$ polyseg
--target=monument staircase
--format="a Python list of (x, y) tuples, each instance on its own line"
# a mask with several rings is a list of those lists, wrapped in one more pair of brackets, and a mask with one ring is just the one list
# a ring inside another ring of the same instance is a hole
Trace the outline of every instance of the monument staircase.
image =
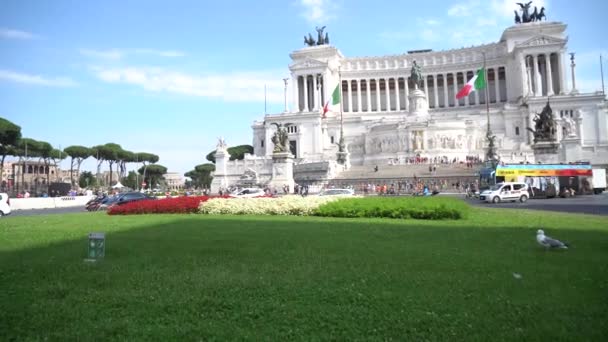
[(364, 180), (383, 179), (414, 178), (414, 177), (423, 178), (429, 177), (436, 178), (464, 178), (477, 177), (478, 173), (481, 168), (481, 164), (474, 164), (472, 169), (465, 164), (454, 163), (456, 164), (434, 164), (437, 169), (433, 172), (429, 171), (429, 164), (378, 165), (378, 171), (374, 171), (374, 166), (367, 165), (363, 166), (359, 165), (354, 165), (348, 170), (342, 172), (333, 180), (356, 180), (360, 181)]

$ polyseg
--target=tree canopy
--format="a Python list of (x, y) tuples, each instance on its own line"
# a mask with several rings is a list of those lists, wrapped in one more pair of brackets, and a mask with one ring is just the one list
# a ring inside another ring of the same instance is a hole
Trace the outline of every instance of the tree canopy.
[[(230, 156), (229, 160), (243, 160), (246, 153), (253, 154), (253, 146), (249, 145), (237, 145), (239, 146), (229, 147), (227, 150)], [(215, 164), (216, 160), (215, 159), (215, 154), (218, 150), (213, 150), (206, 155), (206, 159), (211, 162)]]
[(215, 165), (210, 163), (206, 163), (195, 166), (194, 170), (188, 171), (184, 175), (192, 179), (192, 185), (198, 188), (209, 188), (211, 184), (213, 178), (211, 175), (212, 172), (215, 171)]

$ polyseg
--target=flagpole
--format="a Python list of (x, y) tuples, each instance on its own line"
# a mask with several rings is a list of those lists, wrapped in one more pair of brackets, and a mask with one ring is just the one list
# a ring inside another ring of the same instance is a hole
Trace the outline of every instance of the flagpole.
[(484, 75), (485, 85), (484, 89), (485, 93), (487, 121), (487, 132), (489, 138), (491, 131), (490, 125), (489, 106), (489, 98), (488, 81), (489, 83), (486, 64), (486, 53), (482, 51), (483, 57), (483, 63)]
[(341, 74), (341, 66), (338, 67), (339, 85), (340, 105), (340, 133), (339, 148), (339, 152), (343, 152), (344, 135), (343, 130), (343, 107), (342, 103), (343, 103)]
[[(489, 89), (488, 85), (489, 83), (487, 69), (486, 57), (486, 53), (482, 51), (483, 59), (483, 68), (484, 72), (485, 92), (486, 111), (487, 121), (487, 128), (486, 137), (488, 141), (488, 148), (486, 157), (487, 161), (491, 163), (493, 169), (495, 166), (495, 162), (497, 158), (496, 157), (494, 149), (494, 138), (492, 134), (490, 123), (490, 119), (489, 102), (490, 102), (489, 95)], [(497, 80), (497, 75), (495, 72), (495, 83)]]

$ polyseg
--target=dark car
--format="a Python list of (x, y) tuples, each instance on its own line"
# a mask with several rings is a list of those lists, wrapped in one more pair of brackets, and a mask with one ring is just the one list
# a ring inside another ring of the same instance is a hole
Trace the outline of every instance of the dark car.
[(154, 200), (155, 198), (140, 192), (126, 192), (128, 193), (123, 193), (118, 196), (111, 201), (108, 202), (105, 206), (106, 209), (112, 206), (118, 205), (122, 205), (133, 202), (137, 201), (148, 200)]

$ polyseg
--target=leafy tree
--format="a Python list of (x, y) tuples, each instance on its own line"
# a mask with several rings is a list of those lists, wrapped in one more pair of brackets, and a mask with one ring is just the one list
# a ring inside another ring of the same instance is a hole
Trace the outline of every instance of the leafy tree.
[(25, 183), (25, 176), (27, 165), (27, 159), (32, 158), (41, 157), (39, 152), (40, 148), (40, 142), (34, 139), (28, 138), (23, 138), (18, 141), (16, 148), (15, 146), (13, 155), (18, 157), (21, 164), (22, 162), (21, 183), (23, 186)]
[(209, 188), (211, 184), (213, 178), (211, 175), (212, 172), (215, 171), (215, 165), (210, 163), (205, 163), (207, 164), (202, 164), (195, 166), (195, 169), (188, 172), (183, 175), (192, 179), (191, 185), (197, 188)]
[(50, 169), (49, 167), (54, 156), (59, 156), (59, 153), (54, 149), (50, 143), (43, 141), (38, 141), (38, 151), (40, 160), (44, 162), (47, 182), (50, 183)]
[(232, 147), (231, 147), (227, 149), (227, 150), (230, 155), (230, 159), (228, 160), (243, 160), (246, 153), (253, 154), (253, 146), (249, 145), (240, 145)]
[(79, 182), (79, 186), (82, 188), (93, 187), (97, 185), (97, 181), (94, 175), (89, 171), (84, 171), (81, 175), (80, 173)]
[(155, 163), (159, 161), (159, 157), (157, 155), (149, 153), (144, 152), (134, 153), (135, 161), (137, 162), (141, 162), (143, 165), (144, 170), (142, 174), (145, 180), (146, 174), (147, 164), (145, 163)]
[[(239, 146), (229, 147), (227, 150), (230, 156), (229, 160), (243, 160), (246, 153), (253, 154), (253, 146), (249, 145), (237, 145)], [(215, 159), (215, 154), (218, 150), (213, 150), (206, 155), (206, 159), (211, 162), (215, 164), (216, 160)]]
[(110, 171), (110, 177), (109, 181), (111, 186), (113, 179), (113, 165), (118, 162), (119, 159), (118, 154), (123, 150), (121, 146), (117, 144), (113, 143), (106, 143), (108, 144), (95, 146), (94, 149), (97, 155), (99, 156), (98, 161), (98, 169), (101, 164), (104, 161), (108, 162)]
[(135, 153), (125, 150), (122, 149), (117, 152), (118, 162), (118, 166), (120, 169), (119, 176), (120, 178), (124, 178), (126, 174), (126, 164), (130, 162), (135, 162)]
[(121, 183), (127, 187), (131, 188), (132, 189), (136, 189), (139, 187), (138, 180), (138, 176), (136, 172), (134, 171), (129, 171), (128, 176), (123, 178), (122, 177)]
[(144, 175), (144, 171), (147, 171), (146, 175), (144, 179), (148, 184), (149, 188), (153, 188), (155, 184), (160, 184), (164, 180), (163, 175), (167, 173), (167, 168), (161, 165), (157, 164), (150, 164), (142, 167), (138, 170), (139, 174)]
[(4, 174), (3, 173), (4, 162), (7, 155), (15, 155), (18, 142), (21, 138), (21, 127), (3, 118), (0, 118), (0, 153), (1, 157), (0, 164), (0, 175)]
[(71, 158), (70, 175), (71, 182), (73, 186), (75, 182), (73, 176), (73, 172), (75, 165), (78, 172), (79, 173), (80, 168), (83, 161), (91, 156), (93, 151), (89, 148), (82, 146), (77, 145), (73, 145), (65, 148), (63, 152)]

